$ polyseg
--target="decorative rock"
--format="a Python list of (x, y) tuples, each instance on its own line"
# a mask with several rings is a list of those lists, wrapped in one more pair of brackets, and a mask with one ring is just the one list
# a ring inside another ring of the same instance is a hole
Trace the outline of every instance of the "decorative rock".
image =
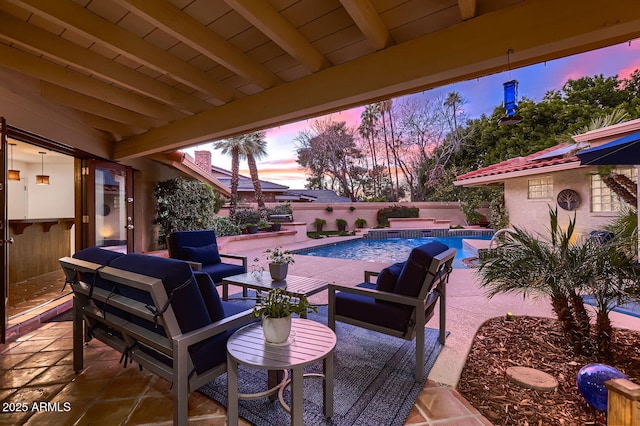
[(558, 385), (558, 381), (552, 376), (542, 371), (533, 368), (525, 367), (509, 367), (506, 371), (506, 375), (510, 381), (523, 387), (536, 390), (542, 392), (550, 392), (555, 390)]

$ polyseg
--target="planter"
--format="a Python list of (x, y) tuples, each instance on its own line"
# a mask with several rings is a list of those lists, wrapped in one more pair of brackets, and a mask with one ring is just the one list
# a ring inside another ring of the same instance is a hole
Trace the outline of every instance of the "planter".
[(346, 231), (346, 226), (348, 225), (344, 224), (340, 224), (336, 225), (338, 226), (338, 231), (342, 232)]
[(274, 223), (271, 225), (271, 229), (273, 232), (277, 232), (281, 230), (281, 223)]
[(286, 342), (289, 337), (291, 329), (291, 316), (280, 318), (274, 318), (263, 316), (262, 321), (263, 334), (265, 339), (268, 343), (279, 344)]
[(256, 234), (258, 231), (258, 226), (256, 225), (252, 225), (247, 227), (247, 233), (250, 234)]
[(272, 279), (276, 281), (281, 281), (285, 279), (287, 275), (288, 271), (288, 263), (277, 264), (279, 263), (270, 263), (269, 268)]

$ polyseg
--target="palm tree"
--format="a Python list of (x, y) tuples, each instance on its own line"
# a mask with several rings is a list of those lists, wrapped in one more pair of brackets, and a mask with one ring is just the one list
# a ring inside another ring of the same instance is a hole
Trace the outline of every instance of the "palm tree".
[(239, 162), (240, 154), (241, 136), (237, 136), (214, 142), (213, 147), (221, 151), (223, 155), (231, 155), (232, 162), (231, 167), (231, 186), (229, 218), (232, 222), (236, 223), (236, 215), (238, 200), (239, 172)]
[(265, 132), (254, 132), (243, 135), (231, 137), (214, 143), (214, 148), (221, 150), (224, 155), (230, 154), (232, 158), (231, 196), (229, 217), (231, 221), (235, 222), (238, 199), (239, 169), (239, 164), (241, 159), (246, 159), (248, 164), (252, 181), (254, 187), (255, 197), (262, 220), (267, 220), (267, 210), (265, 205), (258, 174), (256, 161), (267, 155), (266, 147)]
[[(568, 340), (577, 354), (590, 354), (594, 346), (600, 356), (607, 358), (610, 354), (612, 329), (608, 314), (616, 306), (626, 302), (631, 297), (638, 294), (637, 275), (633, 253), (623, 249), (628, 242), (618, 238), (605, 243), (590, 238), (574, 242), (575, 216), (569, 223), (566, 229), (561, 229), (558, 223), (557, 211), (550, 208), (551, 238), (544, 239), (517, 228), (506, 239), (503, 244), (483, 258), (478, 272), (481, 277), (481, 285), (487, 289), (489, 297), (502, 293), (517, 293), (549, 296), (555, 313)], [(596, 321), (595, 346), (591, 337), (589, 317), (584, 307), (582, 294), (591, 294), (596, 302)]]
[(462, 97), (459, 92), (450, 92), (445, 100), (444, 105), (450, 108), (453, 120), (453, 126), (456, 143), (458, 142), (459, 138), (457, 118), (457, 114), (458, 106), (464, 102)]
[[(361, 115), (361, 124), (358, 129), (361, 136), (369, 143), (372, 159), (373, 170), (378, 170), (375, 135), (376, 133), (376, 125), (379, 115), (378, 104), (368, 104), (365, 108)], [(374, 175), (374, 193), (377, 198), (382, 192), (380, 186), (380, 179)]]
[(242, 140), (242, 145), (240, 151), (240, 156), (246, 158), (248, 165), (255, 193), (255, 197), (262, 220), (267, 221), (267, 210), (265, 204), (258, 173), (256, 161), (266, 157), (267, 153), (266, 149), (267, 141), (265, 140), (266, 134), (265, 132), (253, 132), (240, 137)]

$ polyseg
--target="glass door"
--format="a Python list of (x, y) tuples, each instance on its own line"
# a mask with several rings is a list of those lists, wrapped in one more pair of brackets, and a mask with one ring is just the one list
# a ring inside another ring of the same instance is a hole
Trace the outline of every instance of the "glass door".
[(87, 201), (89, 245), (95, 246), (124, 253), (133, 252), (134, 232), (134, 207), (132, 191), (133, 187), (132, 168), (115, 163), (93, 160), (89, 160), (88, 165), (88, 172), (89, 188)]
[(9, 280), (8, 265), (8, 250), (7, 246), (13, 241), (9, 239), (7, 213), (7, 153), (8, 143), (7, 139), (6, 122), (4, 118), (0, 116), (0, 131), (1, 135), (0, 152), (0, 258), (2, 281), (0, 288), (0, 343), (5, 343), (7, 326), (7, 313), (8, 291)]

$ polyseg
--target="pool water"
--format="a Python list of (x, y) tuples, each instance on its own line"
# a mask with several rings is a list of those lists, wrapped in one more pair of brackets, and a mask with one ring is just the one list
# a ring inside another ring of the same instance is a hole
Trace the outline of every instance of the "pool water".
[(413, 238), (401, 238), (370, 240), (361, 239), (314, 248), (296, 251), (297, 254), (312, 256), (390, 263), (398, 262), (406, 260), (412, 248), (434, 241), (438, 241), (457, 251), (453, 264), (453, 268), (466, 268), (462, 259), (476, 256), (475, 252), (463, 248), (462, 239), (490, 240), (492, 236), (474, 236), (472, 237), (435, 237)]

